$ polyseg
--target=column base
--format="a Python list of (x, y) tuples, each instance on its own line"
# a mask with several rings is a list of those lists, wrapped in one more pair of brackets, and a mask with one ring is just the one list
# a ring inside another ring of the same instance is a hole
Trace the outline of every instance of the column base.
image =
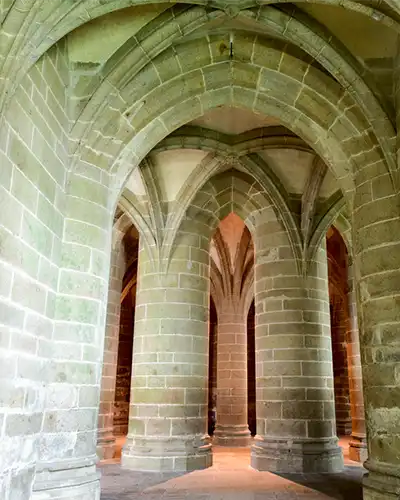
[(229, 447), (245, 447), (249, 446), (251, 438), (251, 434), (247, 425), (233, 426), (217, 425), (214, 432), (213, 439), (213, 444), (215, 445)]
[(375, 465), (368, 460), (364, 465), (368, 472), (369, 473), (363, 477), (363, 500), (398, 500), (400, 495), (400, 478), (398, 468), (385, 464)]
[(92, 456), (82, 459), (74, 459), (48, 463), (38, 463), (36, 471), (36, 475), (31, 496), (32, 500), (49, 500), (54, 499), (77, 500), (100, 500), (100, 474), (96, 469), (97, 456)]
[(368, 457), (368, 453), (366, 440), (366, 436), (357, 436), (353, 434), (351, 440), (349, 444), (349, 458), (354, 461), (362, 463), (366, 461)]
[(261, 471), (267, 471), (281, 473), (333, 473), (342, 471), (344, 468), (344, 462), (342, 450), (338, 445), (337, 438), (328, 439), (324, 441), (298, 441), (287, 439), (283, 439), (263, 438), (256, 435), (255, 443), (252, 447), (251, 452), (251, 466), (255, 469)]
[(96, 449), (98, 458), (100, 461), (113, 459), (115, 454), (115, 446), (116, 442), (115, 437), (112, 432), (99, 432), (98, 436)]
[(209, 436), (186, 436), (185, 438), (171, 437), (148, 438), (140, 437), (141, 438), (128, 436), (127, 441), (122, 451), (121, 462), (121, 466), (124, 468), (137, 471), (158, 472), (188, 472), (207, 468), (212, 465), (212, 447)]

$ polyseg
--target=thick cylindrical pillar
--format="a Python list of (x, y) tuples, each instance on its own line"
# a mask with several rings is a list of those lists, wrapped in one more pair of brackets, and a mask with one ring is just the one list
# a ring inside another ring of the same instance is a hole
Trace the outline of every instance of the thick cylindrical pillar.
[[(373, 165), (359, 172), (356, 178), (357, 186), (353, 219), (353, 235), (356, 272), (358, 309), (359, 315), (360, 343), (368, 450), (368, 458), (364, 465), (368, 472), (364, 479), (363, 500), (381, 500), (398, 499), (400, 490), (400, 410), (399, 404), (400, 392), (400, 345), (399, 341), (400, 319), (400, 246), (399, 242), (400, 224), (399, 197), (395, 190), (392, 176), (387, 171), (387, 166), (376, 161)], [(366, 172), (374, 173), (375, 178), (366, 180)]]
[(136, 302), (133, 362), (128, 438), (122, 454), (122, 466), (134, 470), (161, 471), (187, 471), (209, 467), (212, 462), (211, 445), (207, 434), (208, 396), (208, 323), (209, 293), (208, 240), (205, 239), (204, 248), (200, 247), (202, 239), (189, 233), (175, 249), (167, 268), (160, 271), (150, 257), (146, 249), (141, 247), (139, 254), (138, 283)]
[(360, 352), (359, 334), (357, 320), (357, 306), (355, 289), (354, 270), (353, 266), (349, 262), (348, 273), (349, 289), (348, 294), (349, 316), (348, 320), (347, 339), (348, 370), (349, 374), (350, 397), (352, 424), (351, 440), (349, 446), (349, 458), (355, 461), (364, 462), (368, 456), (366, 437), (363, 390), (362, 372)]
[(214, 433), (214, 444), (226, 446), (248, 446), (250, 437), (250, 432), (248, 427), (247, 360), (247, 330), (246, 325), (247, 319), (244, 313), (242, 305), (226, 300), (226, 304), (219, 304), (218, 323), (217, 358), (217, 421)]
[(343, 469), (343, 456), (336, 437), (330, 326), (326, 252), (323, 244), (317, 251), (313, 261), (309, 263), (306, 277), (302, 274), (293, 254), (286, 231), (271, 210), (262, 213), (256, 226), (255, 287), (256, 331), (257, 417), (257, 435), (252, 449), (251, 464), (255, 469), (279, 472), (335, 472)]

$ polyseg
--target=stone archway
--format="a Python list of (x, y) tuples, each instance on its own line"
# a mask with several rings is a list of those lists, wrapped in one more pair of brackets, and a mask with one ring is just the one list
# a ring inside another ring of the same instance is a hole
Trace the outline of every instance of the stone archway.
[[(99, 495), (95, 448), (100, 384), (105, 341), (113, 217), (118, 202), (135, 221), (145, 249), (158, 274), (173, 262), (176, 238), (168, 238), (169, 223), (181, 221), (170, 214), (180, 211), (176, 200), (162, 198), (145, 156), (166, 136), (184, 124), (223, 104), (269, 115), (291, 129), (310, 145), (336, 176), (346, 202), (332, 199), (305, 211), (314, 224), (300, 226), (299, 197), (286, 196), (275, 176), (265, 175), (275, 197), (296, 261), (315, 261), (326, 231), (345, 204), (352, 222), (354, 263), (357, 288), (366, 416), (369, 439), (368, 477), (365, 483), (365, 498), (393, 498), (398, 487), (398, 412), (392, 400), (397, 388), (398, 272), (398, 248), (399, 221), (395, 118), (399, 102), (391, 84), (396, 80), (397, 54), (369, 59), (348, 44), (346, 34), (357, 30), (359, 19), (368, 18), (362, 50), (379, 48), (389, 29), (398, 32), (397, 8), (392, 0), (372, 7), (350, 1), (338, 8), (339, 24), (350, 29), (336, 31), (326, 6), (256, 6), (253, 2), (241, 3), (237, 9), (227, 9), (217, 0), (206, 6), (179, 5), (150, 8), (151, 16), (131, 16), (145, 21), (124, 33), (121, 24), (106, 44), (100, 29), (95, 45), (109, 55), (103, 60), (72, 59), (71, 43), (78, 43), (86, 54), (87, 42), (73, 29), (90, 20), (133, 4), (124, 0), (108, 2), (16, 2), (3, 2), (1, 9), (0, 85), (2, 110), (0, 131), (1, 183), (0, 240), (1, 277), (0, 298), (2, 388), (6, 391), (1, 416), (1, 454), (5, 464), (0, 491), (14, 489), (24, 498), (39, 498), (50, 491), (56, 495), (68, 486), (71, 498)], [(141, 176), (140, 194), (132, 197), (123, 188), (130, 174)], [(251, 164), (260, 184), (262, 165), (247, 154), (238, 168)], [(91, 22), (84, 28), (95, 33), (99, 25)], [(213, 21), (222, 25), (216, 37)], [(295, 217), (282, 217), (294, 207)], [(346, 17), (349, 10), (360, 13), (353, 18)], [(196, 196), (196, 189), (188, 195), (189, 203)]]

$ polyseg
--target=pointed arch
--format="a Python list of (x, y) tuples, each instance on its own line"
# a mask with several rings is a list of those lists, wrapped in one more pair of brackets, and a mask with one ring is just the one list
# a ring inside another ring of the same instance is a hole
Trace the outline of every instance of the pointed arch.
[[(195, 188), (195, 195), (188, 199), (186, 203), (181, 205), (182, 215), (176, 218), (175, 225), (169, 232), (168, 245), (164, 248), (168, 251), (164, 256), (164, 261), (167, 265), (173, 254), (175, 248), (179, 247), (181, 234), (194, 233), (199, 234), (209, 242), (220, 221), (231, 212), (236, 213), (244, 222), (251, 232), (255, 229), (253, 220), (257, 214), (267, 207), (272, 207), (276, 216), (276, 220), (284, 229), (286, 225), (283, 220), (290, 212), (281, 213), (274, 203), (274, 199), (258, 181), (257, 179), (243, 169), (231, 168), (212, 177), (200, 187)], [(289, 240), (294, 251), (298, 250), (289, 233)], [(298, 260), (296, 265), (301, 266)], [(298, 251), (294, 254), (298, 256)]]

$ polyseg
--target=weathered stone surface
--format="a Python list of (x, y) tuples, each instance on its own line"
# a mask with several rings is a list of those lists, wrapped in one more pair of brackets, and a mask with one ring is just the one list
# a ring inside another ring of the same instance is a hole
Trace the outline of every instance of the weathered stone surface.
[[(322, 328), (329, 319), (323, 313), (325, 304), (329, 301), (326, 271), (327, 266), (325, 249), (323, 244), (316, 254), (305, 277), (298, 275), (294, 285), (307, 291), (310, 297), (310, 290), (317, 292), (315, 297), (282, 301), (277, 301), (272, 295), (256, 291), (255, 297), (256, 315), (256, 361), (257, 383), (257, 437), (252, 449), (252, 466), (259, 470), (269, 470), (279, 472), (337, 472), (343, 469), (343, 458), (336, 439), (334, 411), (334, 392), (331, 388), (333, 378), (332, 363), (322, 359), (331, 359), (330, 352), (331, 348), (329, 340), (329, 328)], [(263, 217), (261, 212), (255, 232), (255, 282), (264, 278), (266, 270), (263, 263), (264, 249), (258, 237), (258, 227), (262, 235)], [(280, 321), (275, 310), (286, 316), (286, 307), (290, 316), (291, 328), (298, 331), (296, 337), (290, 336), (289, 343), (284, 328), (279, 335), (274, 330), (273, 343), (265, 342), (269, 335), (270, 326)], [(315, 311), (317, 320), (312, 322), (319, 330), (312, 348), (298, 348), (305, 345), (305, 338), (310, 322), (309, 313)], [(295, 258), (292, 254), (291, 266), (273, 268), (272, 263), (268, 270), (268, 276), (297, 276), (292, 269), (296, 269)], [(312, 277), (323, 276), (326, 286), (312, 289)], [(272, 375), (278, 382), (271, 389), (269, 379)], [(275, 230), (282, 231), (278, 223)], [(326, 352), (330, 355), (321, 357)], [(267, 309), (272, 312), (265, 313)]]
[[(147, 261), (143, 264), (136, 316), (138, 335), (134, 346), (130, 441), (124, 457), (131, 468), (189, 470), (210, 465), (211, 458), (205, 427), (207, 410), (209, 239), (221, 219), (234, 211), (257, 236), (263, 259), (258, 261), (255, 284), (258, 433), (266, 439), (255, 454), (265, 468), (293, 463), (296, 468), (315, 468), (313, 457), (322, 452), (321, 468), (332, 471), (338, 464), (334, 436), (334, 407), (326, 275), (320, 244), (330, 224), (350, 217), (357, 307), (361, 346), (354, 325), (347, 331), (349, 386), (335, 401), (344, 412), (341, 429), (349, 429), (348, 394), (350, 398), (354, 450), (363, 448), (364, 424), (361, 390), (364, 394), (370, 475), (365, 483), (365, 499), (392, 498), (398, 494), (399, 444), (398, 387), (399, 267), (399, 214), (396, 146), (399, 100), (396, 9), (331, 1), (333, 6), (307, 7), (307, 14), (274, 6), (216, 0), (208, 5), (136, 5), (125, 1), (37, 2), (4, 0), (0, 8), (0, 426), (1, 497), (7, 500), (64, 498), (92, 500), (100, 496), (96, 471), (96, 431), (107, 446), (112, 444), (112, 405), (115, 381), (120, 290), (110, 262), (113, 216), (122, 212), (137, 226)], [(238, 342), (243, 351), (228, 353), (232, 360), (220, 359), (220, 380), (240, 381), (245, 386), (244, 342)], [(307, 179), (315, 155), (330, 168), (314, 195)], [(320, 438), (328, 444), (309, 450), (303, 442)], [(240, 392), (240, 421), (245, 426), (244, 391)], [(288, 460), (291, 439), (297, 439), (295, 461)], [(155, 155), (170, 153), (169, 161), (156, 162)]]
[[(192, 308), (199, 302), (190, 298), (187, 302), (171, 303), (165, 294), (158, 297), (159, 302), (143, 306), (143, 315), (136, 312), (135, 319), (134, 348), (131, 399), (131, 409), (127, 442), (122, 452), (122, 466), (135, 470), (162, 471), (188, 471), (210, 466), (212, 462), (211, 446), (206, 435), (207, 397), (207, 360), (205, 354), (208, 349), (208, 339), (207, 316), (194, 314), (191, 318)], [(138, 280), (139, 284), (137, 295), (138, 304), (142, 303), (142, 293), (146, 294), (145, 280), (141, 279), (148, 274), (147, 267), (150, 257), (142, 245), (139, 253)], [(175, 331), (173, 322), (165, 325), (161, 336), (161, 322), (154, 324), (154, 319), (178, 319), (185, 324), (185, 335)], [(209, 288), (208, 277), (196, 273), (199, 292), (207, 298)], [(158, 274), (158, 288), (173, 291), (177, 289), (177, 284)], [(188, 270), (187, 260), (178, 256), (171, 261), (180, 266), (183, 273)], [(172, 411), (183, 407), (194, 409), (192, 418)], [(165, 352), (182, 353), (181, 359), (175, 353), (168, 362), (162, 361)], [(185, 374), (179, 385), (175, 383), (176, 375)], [(197, 375), (195, 370), (197, 366), (201, 369), (202, 376)], [(141, 416), (136, 416), (140, 410), (147, 411)], [(147, 321), (154, 327), (148, 330)], [(197, 324), (196, 330), (191, 328), (191, 324)], [(200, 260), (198, 264), (206, 264), (205, 260)], [(168, 415), (167, 409), (172, 410)]]

